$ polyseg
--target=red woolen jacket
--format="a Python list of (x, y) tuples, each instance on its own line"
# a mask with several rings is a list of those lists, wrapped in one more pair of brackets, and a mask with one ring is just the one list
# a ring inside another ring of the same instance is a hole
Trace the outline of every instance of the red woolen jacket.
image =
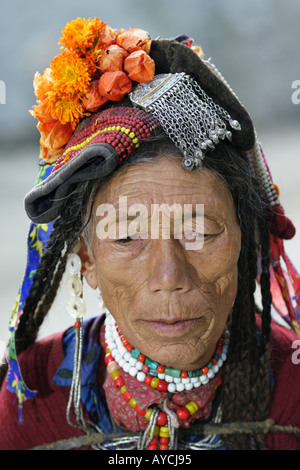
[[(6, 389), (6, 380), (3, 384), (0, 393), (0, 450), (17, 450), (30, 449), (40, 445), (78, 436), (84, 435), (83, 431), (71, 427), (66, 420), (66, 411), (69, 394), (69, 387), (52, 385), (52, 378), (65, 357), (62, 342), (63, 333), (59, 333), (36, 343), (21, 354), (19, 360), (23, 377), (28, 387), (39, 392), (34, 399), (25, 402), (23, 411), (24, 421), (23, 425), (18, 424), (18, 409), (16, 396)], [(271, 362), (274, 381), (272, 403), (270, 416), (277, 424), (300, 427), (300, 338), (293, 333), (274, 323), (272, 327), (273, 332)], [(267, 437), (267, 445), (270, 450), (300, 450), (300, 436), (284, 433), (270, 433)]]

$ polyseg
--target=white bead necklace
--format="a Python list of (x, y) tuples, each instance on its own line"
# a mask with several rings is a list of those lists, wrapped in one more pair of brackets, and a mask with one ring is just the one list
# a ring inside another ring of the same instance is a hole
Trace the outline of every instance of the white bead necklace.
[[(227, 353), (229, 344), (229, 329), (226, 327), (223, 334), (224, 342), (222, 351), (215, 353), (212, 359), (207, 366), (196, 371), (186, 372), (182, 372), (177, 369), (159, 366), (159, 364), (147, 358), (145, 361), (139, 360), (141, 353), (135, 349), (130, 352), (125, 348), (120, 337), (115, 320), (110, 313), (107, 313), (105, 323), (105, 339), (109, 349), (114, 359), (123, 370), (140, 382), (148, 382), (152, 381), (151, 385), (155, 388), (167, 391), (171, 393), (180, 392), (197, 388), (209, 382), (216, 374), (222, 366), (227, 357)], [(164, 368), (163, 372), (159, 371)]]

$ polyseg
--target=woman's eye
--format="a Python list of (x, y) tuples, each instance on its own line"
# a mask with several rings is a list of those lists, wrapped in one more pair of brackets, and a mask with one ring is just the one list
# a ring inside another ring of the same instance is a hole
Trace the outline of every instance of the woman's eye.
[(125, 244), (133, 240), (132, 239), (131, 237), (127, 237), (127, 238), (116, 240), (116, 243), (121, 244)]
[(136, 241), (142, 239), (138, 236), (132, 236), (134, 237), (129, 237), (117, 240), (116, 241), (115, 243), (122, 244), (128, 244), (128, 243)]
[(185, 235), (186, 240), (190, 241), (199, 240), (201, 238), (205, 238), (209, 236), (208, 234), (204, 234), (195, 232), (191, 232)]

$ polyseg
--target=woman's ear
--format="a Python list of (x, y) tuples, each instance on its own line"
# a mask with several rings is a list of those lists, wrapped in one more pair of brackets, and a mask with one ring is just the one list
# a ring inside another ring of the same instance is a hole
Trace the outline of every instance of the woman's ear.
[(81, 245), (81, 247), (78, 253), (79, 256), (81, 260), (82, 265), (81, 272), (89, 286), (93, 289), (96, 289), (98, 286), (98, 282), (96, 268), (93, 256), (90, 251), (86, 246), (84, 242), (82, 240)]

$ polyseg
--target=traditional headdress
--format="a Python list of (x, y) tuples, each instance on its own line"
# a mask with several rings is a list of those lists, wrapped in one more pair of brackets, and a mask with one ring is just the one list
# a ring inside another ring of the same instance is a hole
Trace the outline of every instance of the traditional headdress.
[(41, 170), (35, 186), (25, 197), (25, 208), (32, 221), (28, 239), (28, 262), (24, 280), (17, 299), (10, 324), (11, 339), (7, 352), (9, 368), (7, 387), (18, 396), (21, 411), (24, 401), (34, 396), (36, 392), (28, 390), (22, 378), (16, 355), (14, 335), (33, 277), (41, 258), (52, 228), (52, 222), (59, 214), (72, 185), (81, 181), (105, 176), (111, 173), (143, 142), (162, 129), (183, 153), (183, 166), (187, 171), (201, 166), (206, 153), (225, 139), (230, 140), (232, 145), (250, 165), (254, 177), (270, 207), (270, 233), (272, 253), (271, 267), (273, 303), (286, 322), (288, 327), (300, 334), (300, 319), (297, 300), (300, 292), (299, 276), (283, 250), (283, 239), (293, 238), (295, 231), (294, 226), (286, 216), (280, 203), (278, 189), (274, 184), (250, 117), (223, 77), (210, 60), (204, 60), (202, 49), (194, 46), (192, 40), (185, 36), (170, 40), (165, 39), (151, 40), (149, 34), (139, 29), (115, 31), (99, 19), (87, 20), (79, 18), (66, 25), (59, 43), (63, 45), (61, 54), (56, 57), (43, 75), (35, 74), (34, 87), (38, 102), (31, 112), (38, 120), (38, 128), (41, 134)]

